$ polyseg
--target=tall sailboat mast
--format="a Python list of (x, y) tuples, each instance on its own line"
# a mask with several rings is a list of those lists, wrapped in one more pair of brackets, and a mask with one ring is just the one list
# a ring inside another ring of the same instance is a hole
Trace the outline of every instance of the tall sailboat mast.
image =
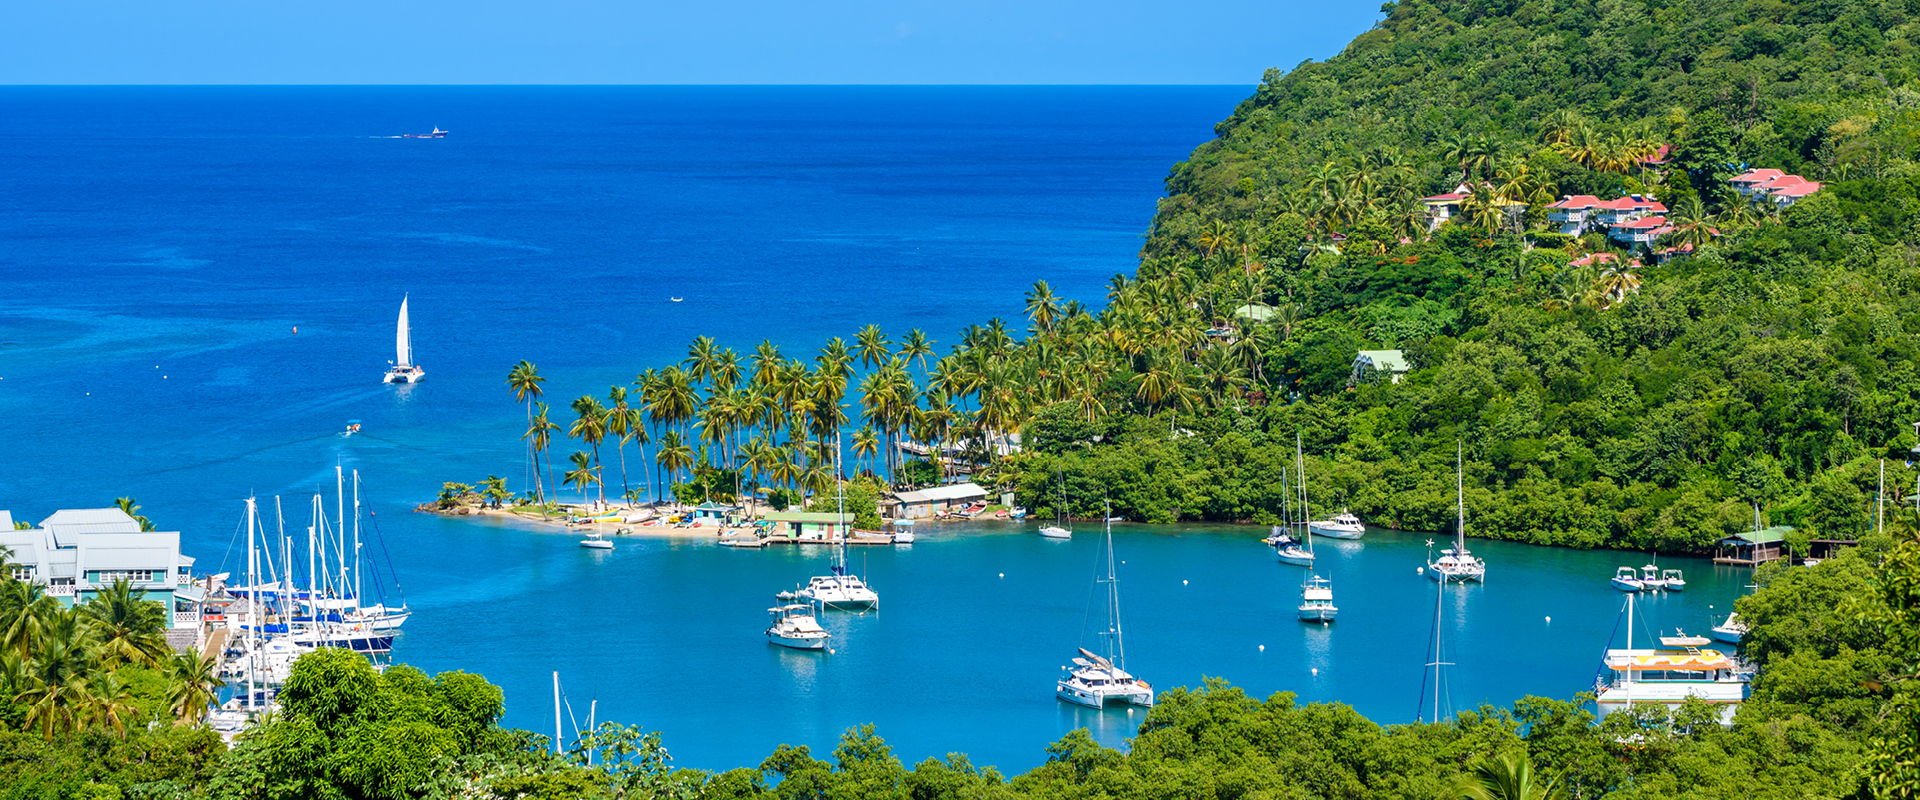
[(341, 466), (336, 465), (336, 520), (334, 542), (336, 562), (339, 569), (338, 580), (335, 584), (340, 594), (344, 595), (347, 590), (347, 566), (344, 548), (344, 522), (346, 518), (344, 511), (344, 472)]
[(1457, 491), (1458, 513), (1456, 536), (1456, 554), (1464, 557), (1467, 551), (1464, 545), (1464, 522), (1463, 443), (1457, 441)]
[(361, 508), (359, 492), (360, 486), (360, 481), (357, 469), (353, 472), (355, 489), (354, 496), (354, 503), (355, 511), (353, 519), (353, 592), (354, 608), (358, 609), (361, 604), (360, 550), (361, 550), (359, 517)]
[(1103, 501), (1107, 574), (1104, 581), (1107, 585), (1107, 609), (1109, 624), (1107, 633), (1109, 648), (1108, 657), (1115, 667), (1124, 671), (1124, 646), (1117, 575), (1113, 543), (1111, 532), (1111, 513), (1110, 502)]
[(259, 622), (257, 616), (260, 593), (259, 580), (259, 564), (256, 546), (257, 515), (255, 498), (249, 497), (246, 502), (248, 549), (248, 584), (251, 588), (249, 594), (247, 612), (248, 645), (247, 696), (245, 707), (251, 707), (255, 697), (255, 680), (257, 671)]

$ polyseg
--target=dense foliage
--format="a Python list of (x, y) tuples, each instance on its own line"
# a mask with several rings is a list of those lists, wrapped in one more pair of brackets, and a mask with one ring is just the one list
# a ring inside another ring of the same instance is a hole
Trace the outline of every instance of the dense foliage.
[(1751, 627), (1745, 651), (1762, 670), (1731, 729), (1714, 724), (1716, 710), (1694, 703), (1668, 711), (1653, 706), (1596, 719), (1587, 700), (1527, 698), (1508, 708), (1484, 706), (1441, 721), (1382, 727), (1341, 704), (1300, 704), (1285, 691), (1260, 701), (1220, 682), (1162, 693), (1125, 753), (1102, 746), (1081, 729), (1048, 746), (1046, 764), (1011, 779), (958, 753), (905, 766), (870, 726), (848, 731), (824, 760), (803, 747), (782, 746), (755, 767), (716, 773), (673, 768), (660, 734), (612, 723), (579, 734), (563, 756), (543, 736), (497, 727), (503, 694), (478, 676), (452, 671), (431, 678), (405, 665), (378, 672), (362, 657), (344, 650), (322, 650), (298, 660), (280, 698), (283, 707), (226, 749), (209, 729), (185, 723), (113, 728), (96, 720), (71, 731), (0, 731), (0, 799), (163, 798), (174, 800), (529, 798), (896, 798), (918, 800), (990, 798), (1219, 798), (1720, 797), (1772, 798), (1911, 797), (1920, 787), (1920, 701), (1913, 678), (1920, 651), (1920, 518), (1900, 513), (1891, 538), (1873, 537), (1812, 569), (1773, 563), (1757, 572), (1758, 590), (1737, 605)]

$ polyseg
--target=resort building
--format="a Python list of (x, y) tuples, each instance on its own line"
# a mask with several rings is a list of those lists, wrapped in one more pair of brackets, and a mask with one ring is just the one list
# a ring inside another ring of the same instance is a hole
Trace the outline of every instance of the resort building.
[(1584, 233), (1596, 209), (1601, 205), (1602, 201), (1592, 195), (1566, 195), (1558, 202), (1547, 206), (1548, 220), (1554, 227), (1555, 231), (1563, 235), (1576, 236)]
[(1652, 215), (1663, 215), (1667, 213), (1667, 208), (1650, 196), (1634, 195), (1627, 195), (1599, 204), (1595, 209), (1592, 219), (1596, 226), (1609, 229)]
[(1350, 388), (1374, 376), (1386, 376), (1391, 383), (1398, 383), (1410, 369), (1402, 350), (1376, 350), (1374, 351), (1359, 351), (1352, 365), (1352, 371), (1349, 382)]
[(1610, 239), (1628, 246), (1644, 245), (1650, 247), (1662, 236), (1672, 231), (1672, 227), (1664, 216), (1647, 216), (1613, 226), (1608, 235)]
[(971, 482), (967, 482), (912, 491), (900, 492), (893, 495), (886, 501), (884, 515), (889, 517), (911, 519), (927, 519), (939, 516), (957, 507), (963, 507), (986, 501), (987, 495), (985, 489)]
[(179, 532), (143, 531), (136, 520), (118, 508), (60, 510), (34, 527), (16, 530), (10, 511), (0, 510), (0, 545), (11, 552), (12, 578), (44, 584), (46, 593), (68, 607), (90, 599), (117, 580), (125, 579), (147, 599), (159, 602), (170, 611), (168, 641), (177, 648), (198, 644), (205, 593), (192, 583), (191, 570), (195, 559), (181, 554)]
[(1458, 186), (1454, 191), (1439, 195), (1423, 198), (1422, 202), (1428, 207), (1429, 232), (1436, 230), (1442, 225), (1461, 214), (1461, 203), (1471, 196), (1471, 187), (1464, 183)]
[(1809, 181), (1798, 175), (1786, 174), (1776, 169), (1755, 169), (1730, 179), (1731, 187), (1744, 198), (1753, 199), (1764, 197), (1770, 199), (1780, 208), (1784, 208), (1799, 200), (1820, 190), (1823, 184)]

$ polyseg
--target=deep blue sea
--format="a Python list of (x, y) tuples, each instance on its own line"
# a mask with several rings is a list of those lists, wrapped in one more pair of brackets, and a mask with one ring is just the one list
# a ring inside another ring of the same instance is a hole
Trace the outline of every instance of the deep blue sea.
[[(383, 547), (416, 614), (394, 655), (427, 670), (475, 670), (507, 689), (509, 724), (551, 731), (551, 672), (559, 670), (574, 712), (656, 728), (683, 767), (754, 766), (782, 741), (828, 750), (845, 728), (871, 721), (907, 762), (958, 751), (1013, 772), (1042, 762), (1044, 746), (1080, 725), (1120, 747), (1140, 717), (1078, 710), (1054, 701), (1051, 684), (1085, 630), (1095, 537), (1056, 544), (1009, 523), (929, 527), (918, 545), (853, 553), (884, 599), (880, 613), (831, 616), (836, 652), (824, 657), (769, 648), (761, 634), (773, 594), (825, 569), (823, 553), (730, 551), (704, 542), (624, 541), (610, 554), (579, 550), (568, 535), (409, 513), (444, 482), (501, 474), (521, 489), (523, 412), (502, 383), (516, 360), (537, 362), (556, 408), (679, 357), (701, 333), (746, 352), (764, 337), (801, 356), (870, 322), (897, 336), (918, 327), (946, 348), (962, 327), (1000, 315), (1018, 327), (1023, 292), (1036, 280), (1096, 307), (1112, 274), (1130, 271), (1169, 167), (1206, 139), (1250, 87), (0, 88), (0, 506), (27, 520), (132, 495), (163, 529), (179, 529), (203, 572), (239, 568), (242, 497), (283, 495), (290, 529), (306, 526), (307, 494), (331, 490), (334, 465), (361, 470)], [(1347, 701), (1385, 724), (1414, 718), (1436, 603), (1433, 584), (1417, 575), (1425, 535), (1384, 532), (1321, 551), (1343, 612), (1333, 627), (1305, 627), (1292, 617), (1302, 572), (1279, 564), (1246, 527), (1117, 525), (1132, 669), (1164, 689), (1218, 676), (1261, 696), (1284, 689), (1311, 701)], [(1588, 689), (1621, 605), (1605, 578), (1644, 556), (1485, 543), (1491, 582), (1446, 596), (1447, 698), (1457, 708)], [(1723, 614), (1747, 575), (1685, 560), (1692, 588), (1642, 605), (1643, 626), (1706, 628), (1711, 604)], [(429, 379), (416, 387), (381, 385), (401, 295), (410, 296), (416, 354)], [(338, 437), (347, 419), (363, 419), (364, 436)], [(438, 126), (447, 139), (394, 139)]]

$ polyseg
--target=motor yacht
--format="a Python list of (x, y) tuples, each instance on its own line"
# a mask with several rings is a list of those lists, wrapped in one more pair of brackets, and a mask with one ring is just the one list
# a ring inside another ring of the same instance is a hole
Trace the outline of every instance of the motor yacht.
[(804, 650), (824, 650), (831, 634), (820, 626), (811, 606), (803, 604), (790, 604), (769, 609), (774, 618), (773, 624), (765, 631), (770, 643), (788, 648)]
[(1304, 585), (1302, 593), (1302, 602), (1298, 609), (1298, 616), (1302, 621), (1326, 623), (1335, 620), (1338, 608), (1334, 605), (1331, 580), (1315, 575)]
[(1612, 585), (1619, 590), (1629, 592), (1639, 592), (1646, 588), (1639, 577), (1639, 573), (1633, 567), (1623, 566), (1617, 569), (1616, 574), (1611, 581)]
[(1358, 517), (1343, 509), (1342, 513), (1329, 520), (1315, 521), (1309, 523), (1310, 534), (1337, 539), (1361, 539), (1367, 530)]

